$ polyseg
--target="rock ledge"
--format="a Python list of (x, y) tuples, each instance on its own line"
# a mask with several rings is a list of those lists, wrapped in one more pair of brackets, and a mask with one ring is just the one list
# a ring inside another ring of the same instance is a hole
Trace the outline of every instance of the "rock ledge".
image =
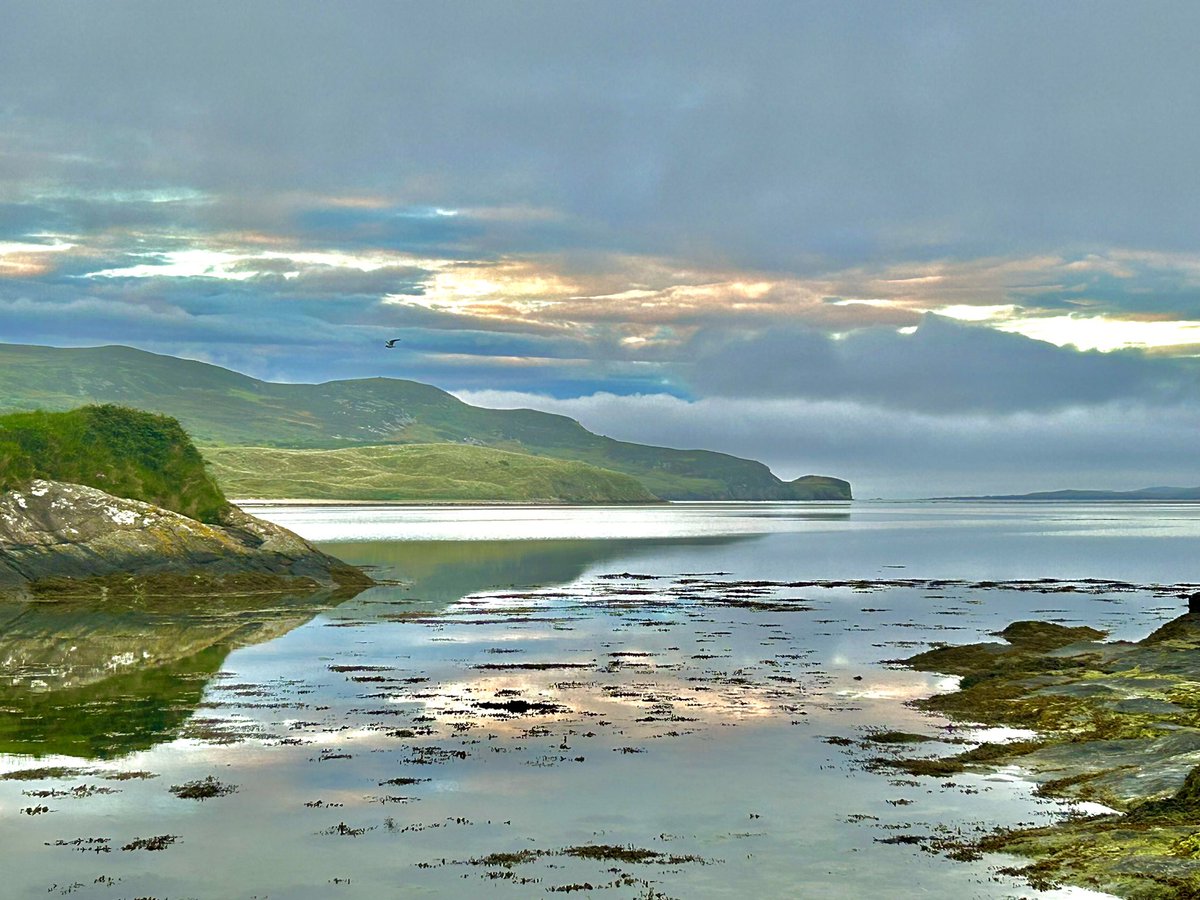
[(103, 596), (113, 593), (173, 594), (276, 591), (302, 588), (363, 589), (373, 582), (359, 570), (321, 552), (292, 532), (229, 506), (220, 525), (209, 525), (148, 503), (115, 497), (93, 487), (36, 479), (23, 488), (0, 494), (0, 596), (21, 599), (53, 599), (60, 596)]

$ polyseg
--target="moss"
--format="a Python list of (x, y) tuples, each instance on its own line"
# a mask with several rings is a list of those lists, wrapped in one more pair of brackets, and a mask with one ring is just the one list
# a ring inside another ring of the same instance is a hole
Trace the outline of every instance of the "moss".
[(147, 502), (205, 522), (220, 523), (228, 508), (226, 499), (205, 468), (203, 458), (179, 423), (172, 418), (113, 405), (87, 406), (66, 412), (26, 412), (0, 416), (0, 492), (20, 487), (37, 478), (87, 485), (119, 497)]
[(1152, 800), (1141, 803), (1130, 809), (1126, 817), (1127, 821), (1134, 823), (1175, 824), (1200, 824), (1200, 765), (1190, 771), (1181, 787), (1172, 797), (1160, 800)]
[(228, 795), (237, 792), (239, 786), (221, 783), (211, 775), (202, 779), (171, 786), (170, 793), (181, 799), (205, 800)]
[(1047, 651), (1068, 646), (1075, 643), (1101, 640), (1107, 633), (1086, 626), (1076, 627), (1068, 627), (1053, 623), (1026, 620), (1012, 623), (997, 634), (1012, 645), (1024, 650)]
[(513, 866), (537, 861), (542, 854), (535, 850), (526, 849), (514, 852), (495, 852), (482, 857), (473, 858), (467, 861), (470, 865), (491, 866), (498, 866), (508, 868)]
[(965, 768), (963, 763), (954, 758), (929, 758), (895, 759), (876, 757), (868, 761), (868, 766), (874, 768), (886, 768), (895, 769), (913, 775), (918, 775), (942, 778), (961, 773)]
[(918, 758), (902, 758), (896, 759), (877, 757), (868, 761), (869, 766), (896, 769), (912, 775), (920, 775), (942, 778), (961, 773), (970, 765), (1009, 760), (1028, 753), (1043, 746), (1042, 741), (1020, 741), (1009, 743), (984, 743), (975, 748), (950, 757)]
[(707, 864), (707, 860), (700, 856), (667, 854), (652, 850), (622, 845), (589, 844), (569, 847), (559, 850), (524, 849), (513, 852), (498, 852), (466, 860), (466, 865), (493, 866), (508, 868), (537, 861), (544, 857), (564, 856), (593, 861), (613, 861), (636, 864), (676, 865), (686, 863)]
[(1029, 753), (1040, 748), (1044, 745), (1044, 741), (1016, 741), (1007, 743), (985, 742), (974, 748), (957, 755), (956, 759), (964, 763), (982, 763), (1008, 759)]
[(1120, 767), (1113, 769), (1107, 769), (1091, 772), (1086, 772), (1041, 782), (1035, 791), (1035, 796), (1052, 798), (1066, 796), (1070, 793), (1082, 797), (1090, 793), (1086, 791), (1075, 791), (1079, 786), (1085, 785), (1113, 772), (1118, 771)]

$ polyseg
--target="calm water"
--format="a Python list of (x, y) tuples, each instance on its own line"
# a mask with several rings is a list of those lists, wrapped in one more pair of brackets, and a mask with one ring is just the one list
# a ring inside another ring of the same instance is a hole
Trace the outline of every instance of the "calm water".
[[(904, 705), (954, 682), (888, 665), (937, 641), (971, 642), (1021, 617), (1094, 625), (1133, 638), (1180, 612), (1177, 584), (1194, 581), (1200, 507), (1186, 504), (855, 504), (693, 504), (636, 508), (256, 508), (386, 582), (354, 598), (227, 599), (199, 611), (191, 604), (0, 607), (0, 897), (533, 897), (565, 890), (596, 897), (1032, 897), (1034, 892), (994, 873), (1008, 858), (961, 864), (882, 838), (1051, 820), (1064, 808), (1034, 799), (1015, 773), (898, 780), (863, 770), (863, 739), (875, 728), (900, 728), (956, 740), (970, 733)], [(237, 791), (205, 800), (178, 798), (169, 788), (209, 777)], [(1054, 593), (1012, 581), (1055, 578)], [(599, 845), (622, 848), (621, 859), (587, 848)]]

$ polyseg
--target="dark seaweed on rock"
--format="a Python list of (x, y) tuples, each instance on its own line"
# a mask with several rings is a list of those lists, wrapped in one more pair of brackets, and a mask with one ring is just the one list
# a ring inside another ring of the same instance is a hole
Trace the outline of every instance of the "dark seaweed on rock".
[(1038, 795), (1101, 801), (1116, 812), (1087, 817), (1072, 817), (1046, 827), (1003, 830), (979, 839), (942, 842), (932, 849), (963, 859), (981, 852), (1001, 852), (1029, 857), (1032, 863), (1000, 871), (1025, 877), (1036, 889), (1071, 883), (1129, 898), (1200, 898), (1200, 765), (1200, 698), (1195, 689), (1200, 680), (1200, 613), (1176, 618), (1139, 642), (1100, 643), (1101, 631), (1037, 622), (1016, 622), (999, 634), (1008, 642), (936, 648), (907, 660), (916, 669), (962, 675), (961, 690), (918, 701), (918, 706), (963, 721), (1034, 729), (1037, 738), (1004, 744), (986, 744), (946, 758), (872, 758), (866, 766), (940, 778), (972, 768), (1015, 763), (1040, 783)]
[(203, 800), (226, 796), (237, 791), (239, 786), (219, 782), (215, 777), (210, 775), (205, 778), (170, 787), (170, 793), (181, 799)]

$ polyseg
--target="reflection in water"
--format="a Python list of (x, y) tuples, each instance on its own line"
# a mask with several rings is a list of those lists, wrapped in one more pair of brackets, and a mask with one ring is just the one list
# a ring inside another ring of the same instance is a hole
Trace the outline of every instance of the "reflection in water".
[(0, 702), (0, 752), (110, 759), (173, 738), (201, 701), (205, 686), (234, 648), (277, 638), (305, 622), (337, 600), (328, 592), (299, 596), (242, 596), (211, 598), (198, 609), (196, 599), (110, 600), (104, 602), (0, 603), (0, 659), (3, 663)]
[(495, 538), (507, 540), (644, 540), (760, 534), (772, 531), (805, 532), (823, 528), (844, 529), (852, 519), (850, 502), (809, 503), (728, 503), (692, 503), (605, 507), (531, 506), (509, 507), (464, 507), (336, 506), (315, 508), (246, 504), (247, 512), (297, 531), (310, 540), (326, 544), (351, 541), (485, 540)]
[(206, 687), (233, 649), (278, 638), (325, 610), (332, 618), (364, 620), (398, 600), (410, 611), (438, 611), (474, 592), (507, 587), (533, 587), (568, 583), (590, 567), (617, 558), (632, 560), (672, 547), (713, 547), (753, 539), (750, 535), (673, 540), (352, 542), (324, 546), (327, 552), (401, 584), (381, 585), (338, 605), (334, 595), (213, 597), (198, 607), (198, 600), (109, 601), (101, 603), (0, 604), (0, 710), (0, 752), (110, 759), (175, 738), (200, 704)]
[(401, 589), (386, 585), (370, 589), (338, 609), (361, 616), (363, 607), (382, 600), (402, 597), (413, 602), (421, 602), (431, 609), (444, 607), (476, 592), (508, 588), (544, 587), (571, 583), (592, 567), (620, 559), (625, 566), (658, 555), (668, 548), (712, 549), (755, 540), (754, 534), (687, 538), (579, 540), (368, 541), (321, 544), (323, 550), (350, 563), (365, 567), (377, 579), (399, 581)]

